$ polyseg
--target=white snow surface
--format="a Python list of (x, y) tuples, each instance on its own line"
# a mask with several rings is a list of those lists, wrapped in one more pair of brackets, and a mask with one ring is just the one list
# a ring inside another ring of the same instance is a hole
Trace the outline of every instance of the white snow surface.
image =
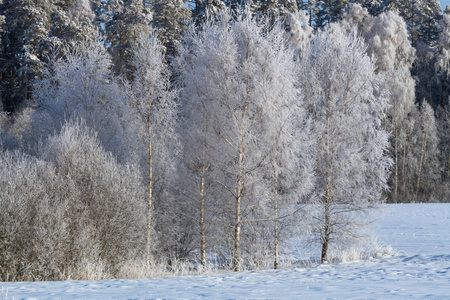
[(433, 299), (450, 299), (450, 204), (392, 204), (386, 206), (387, 210), (381, 216), (373, 228), (381, 244), (392, 246), (399, 254), (344, 263), (320, 265), (315, 267), (260, 271), (248, 271), (208, 276), (191, 276), (160, 279), (130, 280), (76, 281), (52, 282), (28, 282), (0, 283), (0, 299), (225, 299), (394, 299), (428, 298)]

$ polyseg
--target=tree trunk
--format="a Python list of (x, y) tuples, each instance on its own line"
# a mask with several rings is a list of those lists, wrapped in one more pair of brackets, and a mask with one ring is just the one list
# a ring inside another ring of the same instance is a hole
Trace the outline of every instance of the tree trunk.
[(234, 248), (234, 252), (233, 267), (234, 271), (240, 271), (240, 241), (241, 221), (241, 196), (239, 195), (236, 199), (236, 214), (235, 219), (236, 217), (235, 224), (235, 232), (234, 243), (235, 241)]
[(152, 136), (151, 113), (151, 106), (152, 102), (149, 98), (149, 104), (148, 131), (149, 144), (148, 147), (149, 154), (148, 158), (149, 164), (149, 180), (148, 203), (148, 217), (147, 240), (147, 266), (150, 266), (151, 262), (151, 241), (152, 219), (152, 192), (153, 194), (152, 187), (153, 178), (152, 157)]
[(274, 269), (278, 269), (279, 265), (278, 261), (279, 255), (278, 231), (278, 184), (277, 175), (275, 171), (275, 187), (274, 191), (275, 195), (274, 200), (274, 213), (275, 223), (274, 230), (274, 234), (275, 242), (274, 240), (275, 245), (274, 262)]
[[(409, 136), (405, 135), (404, 142), (403, 153), (402, 172), (402, 191), (405, 198), (405, 196), (407, 191), (408, 173), (407, 163), (409, 151), (408, 153), (408, 137)], [(410, 188), (413, 189), (413, 187)]]
[(323, 234), (322, 241), (321, 264), (327, 262), (327, 254), (329, 246), (331, 230), (331, 220), (330, 209), (331, 195), (329, 187), (326, 192), (325, 201), (325, 221)]
[(419, 166), (418, 177), (417, 181), (416, 188), (415, 200), (417, 200), (418, 195), (419, 191), (421, 176), (422, 169), (423, 165), (424, 158), (426, 150), (427, 138), (427, 134), (425, 133), (423, 140), (421, 151), (420, 163)]
[(394, 202), (398, 202), (398, 157), (399, 153), (398, 144), (398, 122), (396, 114), (397, 114), (397, 108), (396, 101), (394, 101), (394, 152), (395, 166), (394, 177), (395, 175), (394, 182)]
[(239, 152), (239, 172), (237, 192), (236, 198), (235, 213), (236, 213), (235, 218), (235, 234), (234, 241), (235, 243), (234, 248), (234, 252), (233, 267), (234, 271), (240, 271), (240, 243), (241, 221), (241, 200), (243, 189), (244, 184), (243, 183), (243, 139), (241, 133), (241, 138)]
[(446, 86), (445, 82), (447, 77), (446, 74), (446, 72), (444, 72), (445, 75), (443, 76), (442, 83), (442, 93), (441, 102), (441, 106), (444, 110), (445, 107), (446, 97)]
[(204, 270), (206, 266), (206, 251), (205, 242), (206, 244), (205, 229), (204, 223), (205, 215), (205, 205), (204, 184), (204, 166), (202, 166), (202, 173), (200, 187), (201, 204), (200, 213), (200, 223), (201, 243), (201, 263)]

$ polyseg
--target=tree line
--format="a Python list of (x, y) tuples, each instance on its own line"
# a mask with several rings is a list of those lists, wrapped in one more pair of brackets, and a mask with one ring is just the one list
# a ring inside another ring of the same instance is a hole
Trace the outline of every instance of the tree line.
[[(170, 268), (180, 261), (198, 261), (201, 269), (210, 265), (233, 270), (279, 267), (287, 240), (297, 235), (318, 251), (320, 262), (327, 262), (337, 251), (346, 249), (360, 240), (368, 212), (384, 201), (400, 202), (445, 200), (450, 162), (446, 130), (448, 117), (445, 94), (447, 34), (446, 26), (450, 16), (440, 15), (431, 23), (440, 25), (437, 35), (418, 34), (414, 43), (412, 28), (401, 12), (369, 3), (344, 5), (319, 22), (318, 8), (326, 10), (325, 2), (300, 12), (296, 1), (258, 1), (243, 3), (198, 0), (188, 5), (180, 1), (5, 1), (0, 5), (4, 21), (2, 25), (2, 94), (0, 176), (0, 275), (2, 280), (47, 280), (51, 279), (129, 277), (158, 266)], [(421, 94), (420, 86), (428, 80), (429, 87)], [(437, 95), (435, 85), (443, 87)], [(416, 26), (425, 32), (425, 25)]]

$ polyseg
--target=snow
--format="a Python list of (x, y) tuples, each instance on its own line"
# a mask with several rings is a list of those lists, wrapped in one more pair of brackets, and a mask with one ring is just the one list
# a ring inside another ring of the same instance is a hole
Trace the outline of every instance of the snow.
[(408, 298), (417, 298), (448, 299), (450, 292), (450, 204), (397, 204), (386, 206), (386, 211), (374, 225), (374, 230), (378, 236), (378, 241), (384, 245), (391, 245), (399, 254), (352, 262), (322, 265), (316, 267), (260, 271), (249, 271), (208, 276), (190, 276), (159, 279), (133, 280), (75, 281), (53, 282), (32, 282), (0, 283), (3, 290), (0, 294), (0, 299), (161, 299), (275, 299), (298, 299), (335, 298), (339, 299)]

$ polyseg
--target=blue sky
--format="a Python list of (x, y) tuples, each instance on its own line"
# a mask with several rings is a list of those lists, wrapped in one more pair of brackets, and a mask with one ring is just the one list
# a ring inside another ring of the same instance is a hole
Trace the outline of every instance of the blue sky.
[(441, 8), (443, 11), (447, 5), (450, 5), (450, 0), (440, 0)]

